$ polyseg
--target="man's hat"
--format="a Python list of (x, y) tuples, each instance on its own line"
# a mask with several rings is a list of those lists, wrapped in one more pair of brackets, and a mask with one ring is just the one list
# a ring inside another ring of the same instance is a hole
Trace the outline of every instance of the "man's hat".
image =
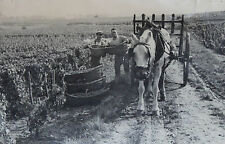
[(96, 35), (103, 35), (103, 31), (98, 31), (97, 30)]

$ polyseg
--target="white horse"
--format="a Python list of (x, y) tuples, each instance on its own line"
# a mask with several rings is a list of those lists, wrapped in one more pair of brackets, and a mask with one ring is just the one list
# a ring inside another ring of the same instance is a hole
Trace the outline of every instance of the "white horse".
[[(158, 30), (153, 31), (149, 29), (146, 29), (141, 35), (139, 39), (134, 35), (133, 36), (134, 45), (133, 48), (129, 49), (129, 54), (132, 59), (133, 63), (133, 69), (134, 77), (138, 80), (139, 84), (138, 89), (139, 97), (138, 106), (138, 110), (143, 111), (145, 110), (145, 104), (143, 96), (147, 89), (148, 94), (152, 93), (154, 98), (153, 103), (153, 114), (159, 115), (158, 96), (160, 91), (161, 99), (161, 100), (165, 100), (166, 94), (165, 95), (164, 77), (165, 73), (165, 69), (168, 65), (166, 64), (169, 64), (170, 48), (169, 41), (170, 43), (170, 36), (168, 32), (164, 29)], [(145, 88), (145, 82), (149, 83), (148, 84)]]

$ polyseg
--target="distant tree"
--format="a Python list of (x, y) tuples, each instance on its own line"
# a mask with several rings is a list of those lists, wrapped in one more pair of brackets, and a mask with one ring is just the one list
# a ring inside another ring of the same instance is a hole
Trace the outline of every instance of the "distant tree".
[(26, 28), (26, 26), (22, 26), (22, 29), (25, 30)]

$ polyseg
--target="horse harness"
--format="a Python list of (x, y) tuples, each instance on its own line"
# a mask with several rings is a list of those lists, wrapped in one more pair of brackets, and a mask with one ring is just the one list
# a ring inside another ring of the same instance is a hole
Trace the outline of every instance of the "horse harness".
[[(145, 80), (149, 78), (150, 74), (150, 70), (149, 72), (151, 64), (150, 63), (150, 59), (149, 59), (148, 63), (148, 67), (135, 66), (137, 65), (135, 63), (134, 71), (134, 75), (137, 79), (141, 80)], [(142, 42), (138, 43), (134, 45), (133, 50), (136, 46), (141, 45), (143, 45), (147, 50), (149, 57), (149, 58), (151, 57), (150, 50), (149, 52), (150, 45), (145, 43), (140, 43)]]
[[(165, 39), (160, 35), (163, 35), (159, 32), (161, 31), (157, 31), (156, 36), (155, 34), (156, 44), (156, 52), (155, 56), (154, 65), (156, 64), (163, 55), (165, 53), (169, 55), (171, 57), (172, 57), (172, 53), (169, 53), (165, 51), (165, 44), (166, 46), (166, 48), (169, 49), (167, 45), (165, 43), (166, 43)], [(150, 71), (151, 63), (149, 58), (148, 63), (148, 67), (136, 66), (136, 64), (135, 63), (134, 70), (134, 74), (135, 78), (139, 79), (140, 80), (145, 80), (149, 78), (150, 76)], [(142, 45), (147, 49), (149, 57), (150, 59), (151, 55), (149, 49), (151, 48), (149, 44), (145, 43), (144, 43), (138, 42), (140, 43), (135, 44), (133, 48), (132, 47), (132, 52), (138, 45)], [(157, 51), (157, 45), (158, 45), (160, 44), (163, 49), (161, 52), (159, 49)], [(170, 58), (170, 60), (166, 66), (163, 68), (166, 69), (168, 67), (172, 60), (172, 58)], [(167, 42), (168, 46), (169, 45), (171, 44)], [(129, 53), (131, 53), (130, 51)]]

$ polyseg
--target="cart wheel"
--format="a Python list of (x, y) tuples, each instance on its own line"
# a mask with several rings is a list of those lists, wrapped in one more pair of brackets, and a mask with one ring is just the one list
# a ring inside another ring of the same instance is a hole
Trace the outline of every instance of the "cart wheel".
[(189, 69), (190, 57), (190, 33), (187, 33), (186, 36), (186, 44), (184, 54), (183, 69), (183, 86), (185, 86), (187, 84), (188, 80)]

